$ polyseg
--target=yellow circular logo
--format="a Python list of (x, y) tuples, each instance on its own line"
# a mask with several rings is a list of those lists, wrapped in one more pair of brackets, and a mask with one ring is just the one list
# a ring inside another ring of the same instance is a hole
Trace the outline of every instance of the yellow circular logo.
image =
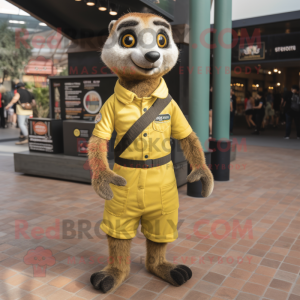
[(74, 131), (74, 135), (75, 137), (79, 137), (80, 135), (80, 130), (79, 129), (75, 129)]

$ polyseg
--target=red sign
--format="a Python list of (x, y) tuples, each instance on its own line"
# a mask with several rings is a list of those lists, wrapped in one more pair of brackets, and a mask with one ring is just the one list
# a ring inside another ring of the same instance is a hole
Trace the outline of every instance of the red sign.
[(51, 59), (47, 59), (44, 57), (40, 56), (36, 58), (30, 60), (28, 64), (25, 68), (25, 71), (26, 75), (50, 75), (52, 76), (57, 74), (57, 69), (53, 66), (53, 62)]
[(34, 132), (38, 135), (45, 135), (48, 131), (48, 129), (46, 125), (42, 122), (38, 122), (34, 124), (33, 123), (33, 128)]

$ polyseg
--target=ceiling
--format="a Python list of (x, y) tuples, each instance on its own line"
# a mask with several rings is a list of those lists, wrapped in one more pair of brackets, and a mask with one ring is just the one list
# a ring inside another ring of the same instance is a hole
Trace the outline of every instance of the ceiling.
[(68, 0), (32, 0), (28, 1), (20, 0), (7, 0), (11, 3), (27, 12), (34, 17), (45, 23), (50, 27), (56, 30), (59, 29), (65, 37), (67, 37), (73, 40), (94, 37), (108, 34), (108, 25), (112, 20), (117, 19), (122, 15), (130, 11), (147, 12), (156, 12), (139, 0), (113, 0), (113, 2), (120, 5), (119, 11), (117, 16), (112, 16), (107, 12), (100, 12), (95, 6), (91, 7), (86, 5), (83, 0), (82, 1)]

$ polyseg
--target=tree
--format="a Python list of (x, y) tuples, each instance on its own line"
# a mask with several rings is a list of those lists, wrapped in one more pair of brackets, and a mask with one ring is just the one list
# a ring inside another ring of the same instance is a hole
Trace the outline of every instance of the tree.
[(24, 69), (28, 62), (29, 58), (31, 55), (31, 49), (26, 48), (21, 42), (20, 47), (16, 47), (15, 38), (15, 32), (9, 29), (7, 24), (2, 24), (0, 27), (0, 70), (2, 73), (3, 82), (6, 76), (10, 76), (13, 78), (21, 78), (24, 73)]
[(67, 67), (58, 75), (61, 76), (68, 76), (69, 75), (68, 72), (68, 68)]
[(26, 87), (33, 95), (36, 102), (36, 106), (33, 110), (33, 116), (36, 117), (43, 118), (47, 118), (49, 114), (49, 97), (50, 99), (49, 92), (49, 87), (36, 87), (32, 84), (26, 83)]

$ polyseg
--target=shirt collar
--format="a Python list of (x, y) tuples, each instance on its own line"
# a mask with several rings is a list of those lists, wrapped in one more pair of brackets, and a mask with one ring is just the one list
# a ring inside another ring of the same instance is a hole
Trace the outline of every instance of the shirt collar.
[[(135, 98), (139, 99), (136, 94), (128, 90), (121, 85), (118, 80), (115, 86), (115, 90), (114, 90), (118, 100), (126, 105), (131, 103)], [(161, 81), (157, 89), (152, 93), (150, 97), (144, 97), (144, 99), (149, 99), (152, 97), (165, 99), (168, 95), (169, 92), (166, 84), (163, 78), (161, 78)]]

